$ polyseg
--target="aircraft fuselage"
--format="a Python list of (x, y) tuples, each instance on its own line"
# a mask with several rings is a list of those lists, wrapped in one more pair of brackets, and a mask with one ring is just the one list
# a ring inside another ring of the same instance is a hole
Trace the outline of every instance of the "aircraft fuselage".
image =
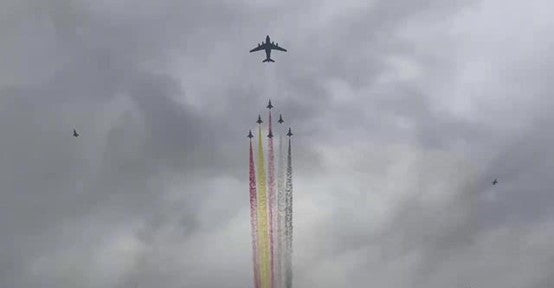
[(267, 36), (266, 37), (266, 46), (265, 50), (266, 54), (266, 60), (268, 61), (270, 60), (271, 52), (271, 48), (270, 43), (271, 43), (269, 35)]

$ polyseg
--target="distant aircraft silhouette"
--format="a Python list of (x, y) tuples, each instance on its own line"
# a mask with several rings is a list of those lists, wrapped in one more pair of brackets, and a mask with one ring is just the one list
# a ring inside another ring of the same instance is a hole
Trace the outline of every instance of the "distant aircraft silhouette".
[(291, 128), (289, 128), (288, 133), (286, 135), (290, 137), (294, 134), (291, 132)]
[(263, 123), (262, 118), (261, 120), (261, 115), (259, 115), (258, 120), (255, 122), (259, 124)]
[(265, 43), (263, 42), (260, 44), (255, 48), (251, 50), (250, 51), (250, 52), (254, 52), (262, 50), (265, 50), (266, 54), (266, 59), (261, 62), (275, 62), (274, 60), (270, 58), (271, 54), (271, 50), (277, 50), (285, 52), (287, 52), (287, 50), (283, 48), (278, 46), (278, 43), (271, 42), (268, 34), (266, 37)]
[(253, 138), (254, 137), (251, 130), (249, 130), (249, 134), (246, 136), (249, 138)]
[(284, 121), (282, 118), (282, 117), (281, 113), (279, 117), (278, 123), (282, 124)]
[(78, 136), (79, 138), (79, 133), (77, 133), (77, 132), (74, 128), (73, 131), (73, 136), (77, 138)]
[(492, 185), (496, 185), (498, 182), (497, 178), (496, 177), (492, 183)]
[(269, 103), (266, 108), (271, 109), (274, 107), (271, 102), (271, 100), (269, 100)]

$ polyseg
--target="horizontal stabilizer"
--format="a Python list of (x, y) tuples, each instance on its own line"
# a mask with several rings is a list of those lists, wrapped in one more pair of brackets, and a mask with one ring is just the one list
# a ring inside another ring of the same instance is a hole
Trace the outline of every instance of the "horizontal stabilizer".
[(269, 58), (264, 60), (262, 61), (264, 62), (275, 62), (275, 61)]

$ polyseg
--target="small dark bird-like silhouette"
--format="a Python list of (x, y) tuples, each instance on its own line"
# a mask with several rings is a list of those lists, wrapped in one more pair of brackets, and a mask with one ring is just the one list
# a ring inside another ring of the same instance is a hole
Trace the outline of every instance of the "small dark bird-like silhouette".
[(73, 130), (73, 136), (77, 138), (78, 136), (79, 138), (79, 133), (74, 129)]
[(498, 182), (497, 178), (496, 177), (492, 183), (492, 185), (496, 185)]

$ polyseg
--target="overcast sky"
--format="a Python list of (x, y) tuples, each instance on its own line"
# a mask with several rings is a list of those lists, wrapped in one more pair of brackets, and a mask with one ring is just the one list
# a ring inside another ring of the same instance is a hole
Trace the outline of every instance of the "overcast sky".
[[(554, 287), (554, 97), (554, 3), (550, 0), (322, 0), (318, 1), (260, 0), (193, 0), (181, 1), (111, 0), (1, 0), (0, 17), (0, 287), (21, 288), (166, 288), (252, 287), (247, 158), (248, 146), (246, 135), (269, 98), (294, 131), (294, 287), (318, 287), (442, 288), (446, 287), (529, 288)], [(289, 52), (273, 52), (276, 63), (262, 63), (264, 52), (247, 53), (268, 34)], [(73, 127), (82, 134), (77, 140), (72, 137)], [(498, 176), (499, 184), (493, 187), (490, 182)]]

